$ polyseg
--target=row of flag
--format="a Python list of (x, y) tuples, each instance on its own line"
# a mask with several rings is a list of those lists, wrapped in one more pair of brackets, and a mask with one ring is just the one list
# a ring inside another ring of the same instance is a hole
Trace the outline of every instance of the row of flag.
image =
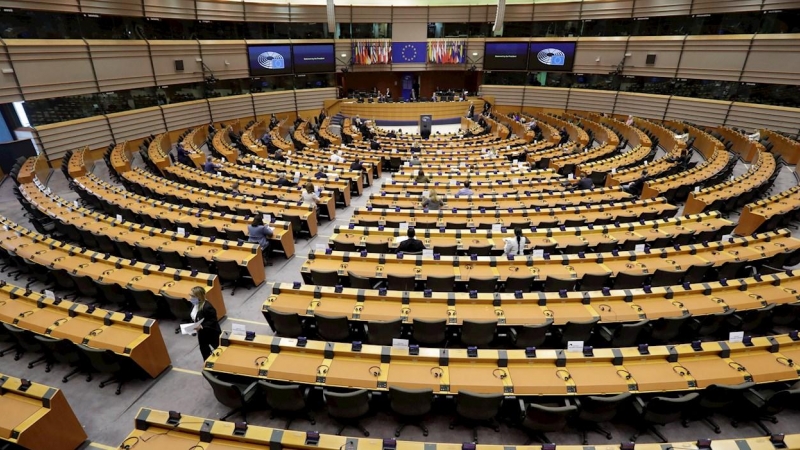
[(426, 42), (402, 42), (380, 41), (353, 41), (353, 63), (357, 65), (418, 63), (451, 64), (466, 64), (466, 40), (433, 40)]

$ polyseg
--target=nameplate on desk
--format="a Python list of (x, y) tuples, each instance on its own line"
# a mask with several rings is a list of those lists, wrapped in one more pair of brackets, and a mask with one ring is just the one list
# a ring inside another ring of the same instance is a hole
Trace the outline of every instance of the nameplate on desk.
[(567, 350), (569, 352), (583, 352), (584, 346), (584, 341), (568, 341)]
[(247, 330), (245, 325), (241, 324), (234, 323), (233, 322), (232, 327), (231, 335), (245, 336), (247, 334)]
[(289, 346), (296, 347), (298, 343), (298, 339), (294, 338), (281, 338), (280, 341), (280, 345), (285, 346)]
[(743, 342), (744, 337), (744, 333), (743, 331), (740, 331), (736, 332), (730, 332), (729, 335), (729, 342), (734, 343), (739, 343)]
[(634, 251), (637, 252), (644, 252), (645, 248), (645, 244), (636, 244), (635, 247)]

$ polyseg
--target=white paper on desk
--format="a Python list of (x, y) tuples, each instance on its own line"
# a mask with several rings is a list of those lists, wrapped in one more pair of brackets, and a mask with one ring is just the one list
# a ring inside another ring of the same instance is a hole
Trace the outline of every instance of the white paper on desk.
[(178, 227), (177, 229), (177, 233), (180, 235), (185, 235), (185, 229), (181, 227)]
[(532, 253), (532, 256), (535, 258), (543, 258), (544, 252), (544, 250), (542, 249), (534, 249)]
[(298, 340), (294, 338), (281, 338), (280, 341), (280, 345), (285, 346), (291, 346), (296, 347), (298, 342)]
[(567, 351), (570, 352), (582, 352), (584, 347), (584, 341), (568, 341)]
[(450, 185), (452, 186), (456, 186), (458, 185), (458, 181), (456, 180), (450, 180)]
[(418, 176), (419, 171), (420, 170), (416, 169), (412, 171), (412, 175), (416, 176), (417, 174)]
[(573, 180), (574, 178), (574, 174), (570, 173), (567, 178), (569, 179), (567, 180)]
[(77, 200), (73, 202), (75, 209), (79, 209), (80, 208), (79, 203)]
[(647, 166), (648, 165), (648, 161), (646, 159), (644, 162), (644, 166)]
[(744, 333), (743, 331), (739, 331), (737, 332), (730, 332), (729, 335), (729, 341), (733, 343), (739, 343), (743, 341)]
[(327, 177), (332, 179), (334, 181), (338, 181), (337, 173), (333, 172), (329, 172), (325, 174)]
[(695, 186), (694, 191), (696, 193), (698, 193), (700, 190), (700, 186)]
[(406, 167), (410, 167), (410, 162), (407, 161), (403, 163), (403, 166)]
[(637, 252), (644, 252), (645, 250), (645, 244), (636, 244), (635, 247), (634, 251)]
[(326, 244), (315, 244), (315, 250), (325, 253), (324, 252), (330, 247)]
[(231, 334), (234, 335), (245, 336), (247, 331), (246, 328), (247, 327), (243, 324), (233, 323), (232, 325), (232, 329)]
[(723, 235), (720, 239), (720, 241), (724, 241), (723, 242), (727, 241), (734, 236), (730, 235), (731, 234), (725, 234), (727, 235)]
[(264, 223), (267, 224), (271, 223), (271, 221), (272, 219), (270, 214), (263, 214), (262, 218)]
[(118, 214), (116, 216), (116, 220), (120, 222), (124, 221), (123, 220), (123, 219), (122, 215)]
[(422, 192), (422, 197), (427, 198), (429, 197), (430, 193), (428, 190), (426, 190)]
[(515, 165), (519, 163), (518, 159), (513, 159), (512, 162), (512, 164), (516, 164)]
[(422, 250), (422, 256), (432, 258), (434, 253), (432, 249), (426, 249)]
[(259, 178), (260, 179), (256, 179), (255, 182), (256, 185), (260, 185), (262, 184), (262, 180)]
[(394, 338), (393, 340), (392, 338), (392, 348), (408, 349), (409, 347), (409, 340), (405, 339), (398, 339)]
[(53, 291), (51, 290), (45, 290), (44, 293), (46, 298), (48, 298), (55, 299), (55, 295)]
[(520, 183), (520, 179), (518, 178), (513, 178), (512, 181), (513, 184), (518, 184)]
[(6, 225), (4, 225), (3, 228), (4, 231), (9, 231), (9, 227)]
[(186, 324), (180, 324), (181, 334), (187, 335), (190, 335), (196, 332), (196, 329), (199, 324), (197, 323), (188, 323)]
[(612, 168), (611, 170), (611, 174), (615, 174), (616, 172), (616, 168)]
[(492, 224), (491, 232), (501, 232), (502, 230), (502, 224)]
[(252, 165), (251, 169), (253, 170), (257, 170), (257, 165), (253, 164), (255, 165)]
[(331, 172), (334, 170), (333, 165), (328, 165), (328, 171)]
[(410, 227), (409, 226), (407, 222), (401, 222), (399, 225), (399, 229), (402, 230), (406, 230)]

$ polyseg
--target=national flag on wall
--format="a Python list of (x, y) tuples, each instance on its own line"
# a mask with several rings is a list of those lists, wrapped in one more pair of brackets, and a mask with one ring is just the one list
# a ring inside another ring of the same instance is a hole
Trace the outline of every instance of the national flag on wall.
[(428, 41), (428, 56), (427, 60), (429, 63), (444, 64), (462, 64), (466, 62), (466, 41), (462, 40), (457, 40), (444, 39), (440, 40), (432, 40)]
[(426, 63), (427, 46), (427, 42), (392, 42), (392, 64), (415, 63)]
[(353, 41), (353, 63), (357, 65), (389, 64), (391, 60), (392, 49), (391, 42), (387, 41)]

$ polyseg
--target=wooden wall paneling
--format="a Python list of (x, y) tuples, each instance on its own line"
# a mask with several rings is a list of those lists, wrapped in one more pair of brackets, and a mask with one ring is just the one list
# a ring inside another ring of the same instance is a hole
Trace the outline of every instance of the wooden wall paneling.
[[(201, 57), (199, 46), (196, 41), (164, 41), (154, 40), (149, 42), (157, 83), (161, 86), (173, 84), (180, 84), (203, 81), (202, 65), (196, 60)], [(184, 64), (184, 71), (178, 71), (175, 68), (175, 60), (182, 60)]]
[(143, 0), (145, 13), (145, 17), (166, 18), (192, 20), (196, 20), (195, 0)]
[(206, 65), (218, 79), (239, 79), (249, 77), (249, 72), (247, 50), (245, 41), (227, 40), (223, 41), (200, 41), (202, 58)]
[(0, 7), (5, 8), (25, 9), (64, 12), (80, 12), (79, 0), (0, 0)]
[[(321, 6), (297, 4), (292, 4), (290, 13), (291, 13), (291, 22), (320, 23), (327, 23), (327, 10), (325, 6)], [(334, 30), (328, 30), (332, 32)]]
[(667, 16), (682, 15), (690, 15), (692, 0), (636, 0), (634, 4), (634, 8), (633, 17), (640, 17)]
[(247, 21), (262, 22), (290, 22), (290, 9), (288, 4), (267, 4), (246, 2), (244, 6), (245, 8), (245, 16)]
[[(428, 8), (422, 7), (394, 7), (392, 10), (392, 40), (396, 42), (415, 42), (427, 40)], [(422, 68), (417, 70), (424, 70), (424, 65)], [(407, 70), (415, 70), (411, 68)]]
[(358, 90), (370, 91), (375, 88), (384, 93), (387, 88), (391, 90), (393, 97), (397, 98), (400, 94), (401, 88), (399, 81), (402, 77), (402, 73), (390, 72), (377, 74), (373, 73), (359, 72), (352, 72), (344, 75), (344, 83), (347, 90), (353, 89)]
[(331, 100), (336, 98), (336, 88), (321, 88), (317, 89), (303, 89), (295, 91), (296, 97), (296, 107), (298, 111), (307, 110), (316, 110), (317, 112), (322, 108), (324, 100)]
[(69, 150), (76, 150), (86, 146), (90, 148), (97, 148), (106, 146), (113, 141), (111, 130), (105, 116), (94, 116), (94, 117), (35, 127), (40, 139), (41, 146), (49, 160), (60, 159)]
[(244, 4), (239, 1), (211, 0), (196, 0), (196, 12), (198, 20), (217, 21), (243, 21), (245, 16), (244, 13)]
[(149, 135), (162, 133), (167, 131), (162, 113), (160, 107), (156, 107), (144, 108), (131, 111), (110, 114), (106, 115), (113, 131), (113, 136), (117, 142), (138, 139)]
[(582, 89), (571, 89), (569, 94), (567, 108), (570, 110), (587, 111), (604, 112), (611, 113), (614, 107), (616, 96), (616, 91), (609, 91)]
[[(656, 76), (670, 78), (675, 74), (680, 59), (682, 43), (684, 36), (672, 36), (640, 37), (630, 37), (627, 50), (632, 56), (626, 58), (624, 70), (624, 75), (645, 76)], [(646, 65), (646, 59), (648, 54), (656, 54), (655, 65)]]
[[(428, 12), (429, 16), (427, 20), (431, 23), (441, 22), (448, 23), (466, 23), (470, 22), (470, 6), (454, 6), (452, 7), (432, 7), (428, 8)], [(508, 17), (508, 12), (512, 5), (508, 5), (506, 11)], [(512, 6), (518, 8), (517, 4)], [(514, 20), (524, 20), (520, 18)]]
[[(633, 115), (637, 117), (662, 120), (664, 116), (664, 112), (667, 106), (669, 96), (624, 92), (619, 92), (615, 103), (614, 114), (629, 115)], [(572, 93), (576, 93), (573, 89)]]
[(666, 115), (666, 120), (684, 121), (702, 125), (713, 126), (717, 126), (723, 124), (731, 102), (674, 96), (670, 98)]
[(757, 127), (791, 133), (796, 133), (800, 132), (800, 109), (796, 108), (789, 108), (773, 106), (734, 102), (732, 105), (725, 126), (741, 127), (750, 130)]
[(693, 3), (691, 14), (715, 14), (739, 12), (750, 11), (760, 11), (762, 0), (694, 0)]
[(88, 43), (98, 82), (101, 92), (148, 87), (152, 87), (154, 80), (147, 42), (142, 40), (89, 40)]
[(353, 7), (351, 11), (352, 16), (351, 23), (393, 23), (393, 7), (373, 6), (369, 7)]
[(687, 36), (677, 76), (679, 78), (708, 79), (726, 81), (738, 81), (750, 44), (751, 35), (731, 35), (727, 36)]
[(762, 9), (764, 11), (771, 11), (788, 9), (792, 9), (797, 7), (797, 0), (763, 0)]
[(570, 2), (568, 3), (536, 3), (534, 11), (534, 21), (557, 21), (580, 20), (580, 14), (581, 6), (580, 2)]
[(80, 6), (83, 13), (106, 15), (143, 17), (144, 15), (143, 5), (141, 0), (80, 0)]
[[(624, 59), (627, 37), (607, 37), (603, 38), (578, 38), (573, 69), (573, 73), (596, 73), (607, 74), (615, 69), (620, 62)], [(601, 59), (597, 63), (597, 58)]]
[(162, 108), (166, 122), (167, 129), (170, 130), (182, 129), (210, 123), (209, 107), (206, 100), (197, 100), (187, 102), (165, 105)]
[(569, 93), (569, 89), (562, 88), (542, 87), (536, 87), (528, 86), (525, 91), (524, 102), (523, 106), (527, 107), (553, 109), (560, 109), (562, 110), (567, 108), (567, 101)]
[(256, 115), (260, 118), (273, 113), (296, 112), (295, 96), (293, 91), (275, 91), (267, 93), (252, 94), (255, 106)]
[(516, 5), (512, 4), (506, 4), (504, 22), (528, 22), (533, 20), (534, 9), (535, 5), (533, 1), (528, 4), (520, 4)]
[(503, 105), (518, 106), (520, 105), (520, 100), (523, 99), (524, 86), (508, 86), (486, 85), (482, 85), (480, 91), (482, 95), (491, 96), (495, 97), (495, 105), (499, 106)]
[(342, 6), (336, 5), (334, 11), (335, 17), (337, 23), (351, 23), (351, 14), (352, 10), (350, 6)]
[(9, 70), (13, 69), (5, 44), (0, 41), (0, 104), (18, 101), (22, 101), (23, 97), (17, 81), (16, 75), (13, 73), (3, 73), (2, 70)]
[(746, 82), (789, 84), (795, 85), (800, 84), (800, 56), (797, 55), (800, 48), (800, 39), (797, 34), (773, 34), (771, 35), (757, 35), (754, 40), (745, 66), (741, 81)]
[(83, 40), (23, 40), (9, 39), (5, 41), (14, 65), (15, 71), (26, 100), (30, 100), (96, 93), (97, 88), (88, 48)]
[(210, 106), (212, 118), (215, 123), (242, 118), (253, 118), (253, 102), (250, 94), (209, 99), (208, 101)]
[(632, 15), (634, 0), (584, 0), (582, 4), (581, 17), (582, 20), (593, 20), (615, 18), (630, 18)]

